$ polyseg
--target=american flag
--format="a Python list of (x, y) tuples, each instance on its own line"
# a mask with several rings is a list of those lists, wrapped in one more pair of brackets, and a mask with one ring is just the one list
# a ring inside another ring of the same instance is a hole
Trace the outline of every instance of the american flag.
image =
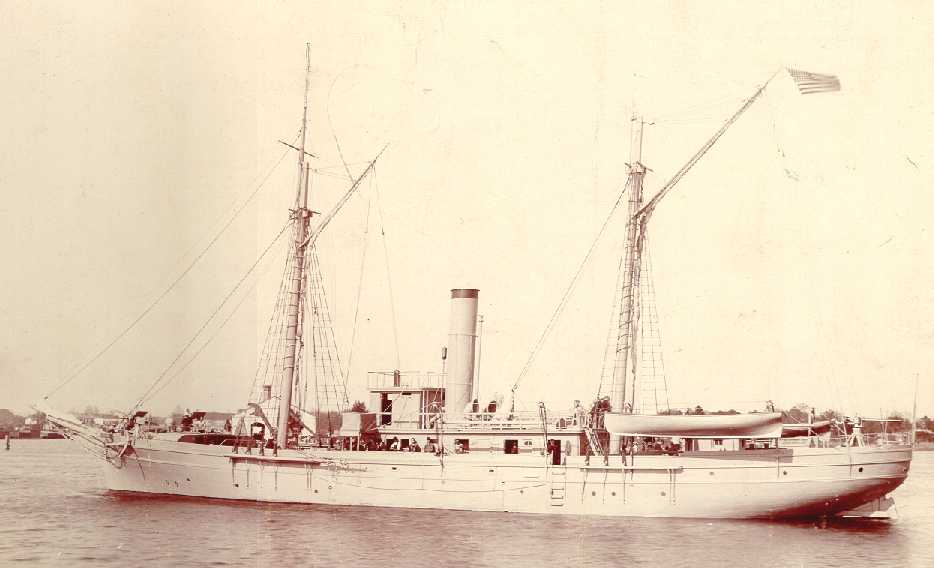
[(808, 94), (837, 91), (841, 89), (839, 78), (834, 75), (827, 75), (807, 72), (788, 68), (787, 70), (795, 82), (799, 90), (803, 94)]

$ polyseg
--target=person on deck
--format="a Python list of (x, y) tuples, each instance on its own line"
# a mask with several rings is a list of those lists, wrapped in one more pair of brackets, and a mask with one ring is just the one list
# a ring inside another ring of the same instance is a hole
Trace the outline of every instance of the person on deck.
[(421, 452), (422, 450), (417, 441), (415, 438), (410, 438), (409, 448), (411, 452)]

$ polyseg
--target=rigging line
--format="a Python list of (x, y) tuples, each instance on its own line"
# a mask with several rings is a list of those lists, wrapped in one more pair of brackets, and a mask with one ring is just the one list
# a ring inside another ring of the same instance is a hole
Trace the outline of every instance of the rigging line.
[[(283, 279), (283, 285), (276, 302), (274, 321), (270, 322), (270, 327), (261, 357), (261, 363), (258, 367), (254, 380), (252, 392), (255, 396), (249, 400), (261, 402), (266, 398), (263, 392), (265, 385), (271, 385), (270, 396), (274, 398), (279, 396), (280, 384), (275, 379), (281, 372), (281, 348), (284, 343), (285, 325), (283, 318), (285, 299), (287, 292), (287, 284)], [(291, 274), (292, 263), (287, 264), (287, 272)], [(291, 258), (291, 250), (288, 254)], [(259, 382), (262, 378), (263, 384)]]
[[(386, 243), (381, 211), (378, 198), (378, 186), (376, 186), (377, 205), (380, 221), (380, 229), (383, 237), (384, 253), (386, 261), (390, 300), (392, 314), (395, 346), (396, 350), (396, 368), (400, 367), (400, 361), (394, 303), (389, 274), (388, 251)], [(371, 162), (359, 179), (355, 182), (336, 133), (330, 111), (329, 103), (326, 107), (328, 123), (340, 159), (348, 179), (353, 182), (352, 191), (367, 172), (375, 166), (376, 158)], [(365, 240), (358, 288), (357, 305), (356, 303), (350, 351), (348, 356), (347, 375), (344, 380), (344, 387), (346, 393), (346, 385), (348, 381), (358, 318), (360, 297), (363, 275), (363, 262), (365, 262), (366, 244)], [(340, 76), (339, 74), (331, 83), (328, 93), (328, 101), (335, 85)], [(368, 200), (367, 219), (367, 229), (369, 220), (370, 204)]]
[(162, 390), (183, 374), (185, 370), (189, 367), (214, 340), (236, 314), (249, 296), (249, 292), (255, 289), (258, 283), (258, 278), (249, 287), (234, 307), (206, 341), (201, 344), (197, 350), (168, 380), (164, 382), (150, 395), (154, 397), (159, 394)]
[(637, 213), (637, 217), (648, 219), (660, 201), (712, 147), (737, 119), (762, 95), (766, 88), (782, 69), (780, 68), (751, 96), (742, 105), (721, 127), (669, 180)]
[[(379, 200), (378, 184), (374, 183), (377, 207), (377, 212), (380, 224), (380, 232), (382, 237), (385, 261), (387, 273), (387, 282), (390, 299), (390, 305), (393, 328), (393, 335), (396, 354), (396, 369), (401, 367), (396, 316), (389, 260), (388, 245), (385, 236), (384, 224), (382, 212)], [(351, 173), (347, 162), (345, 158), (331, 118), (329, 104), (326, 110), (329, 126), (341, 161), (348, 179), (352, 181), (354, 179)], [(369, 170), (374, 168), (375, 163), (379, 156), (378, 154), (353, 186), (356, 187)], [(340, 76), (334, 79), (329, 89), (328, 100), (330, 100), (330, 94)], [(349, 374), (350, 370), (348, 365), (347, 373)], [(322, 222), (322, 229), (325, 222)], [(361, 272), (361, 282), (362, 280), (362, 270)]]
[[(642, 253), (645, 234), (645, 223), (637, 223), (638, 235), (634, 244), (632, 270), (631, 293), (633, 304), (630, 325), (629, 340), (631, 353), (630, 364), (632, 371), (632, 392), (631, 405), (634, 412), (637, 400), (637, 386), (642, 389), (642, 378), (638, 372), (642, 359), (640, 336), (641, 329), (642, 306), (640, 301), (642, 292), (641, 283)], [(639, 391), (639, 401), (641, 405), (641, 391)]]
[(349, 162), (345, 165), (344, 163), (332, 165), (320, 165), (312, 169), (313, 172), (318, 173), (327, 173), (327, 170), (342, 168), (346, 170), (346, 166), (353, 166), (364, 165), (368, 162), (364, 161), (359, 162)]
[(241, 286), (246, 279), (256, 268), (282, 236), (293, 224), (291, 218), (269, 243), (256, 260), (227, 294), (199, 329), (168, 366), (163, 370), (150, 387), (138, 401), (133, 409), (139, 409), (140, 405), (150, 396), (157, 385), (161, 382), (172, 367), (179, 361), (182, 356), (198, 338), (209, 324), (216, 317), (223, 307)]
[(389, 258), (388, 247), (385, 231), (385, 224), (379, 197), (379, 189), (378, 182), (374, 172), (374, 192), (380, 226), (380, 232), (382, 239), (386, 269), (387, 286), (389, 295), (391, 316), (393, 328), (393, 335), (396, 358), (396, 369), (401, 368), (401, 361), (398, 337), (397, 321)]
[[(321, 375), (319, 371), (319, 341), (320, 325), (318, 321), (318, 305), (319, 269), (318, 259), (316, 253), (316, 248), (312, 247), (306, 257), (306, 269), (305, 273), (310, 279), (310, 289), (309, 302), (306, 302), (305, 309), (312, 311), (312, 324), (308, 334), (308, 338), (310, 345), (310, 357), (306, 358), (307, 372), (305, 379), (306, 384), (312, 376), (314, 383), (316, 418), (322, 407), (321, 402)], [(327, 394), (325, 390), (325, 410), (330, 409), (327, 400)]]
[(622, 201), (629, 184), (627, 181), (605, 219), (584, 258), (580, 264), (565, 292), (541, 335), (535, 345), (528, 359), (519, 374), (511, 390), (515, 392), (521, 381), (528, 372), (534, 360), (561, 313), (569, 298), (583, 270), (603, 235), (609, 223)]
[(303, 366), (302, 376), (300, 377), (301, 381), (301, 395), (299, 403), (297, 406), (300, 411), (307, 411), (308, 405), (308, 395), (310, 370), (310, 364), (308, 358), (304, 356), (305, 350), (303, 349), (301, 353), (301, 362)]
[(70, 383), (102, 357), (154, 309), (189, 273), (194, 267), (207, 253), (264, 186), (272, 174), (278, 167), (288, 153), (286, 150), (266, 173), (254, 190), (240, 206), (235, 210), (233, 214), (185, 269), (163, 290), (161, 294), (146, 307), (132, 322), (121, 331), (105, 346), (58, 385), (42, 398), (46, 400)]
[[(603, 384), (606, 379), (606, 371), (607, 363), (611, 349), (616, 347), (615, 342), (611, 344), (611, 340), (614, 331), (618, 329), (618, 326), (614, 324), (616, 317), (618, 305), (621, 301), (624, 257), (621, 253), (619, 259), (616, 283), (614, 287), (614, 295), (611, 307), (603, 361), (601, 367), (600, 382), (598, 386), (597, 399), (599, 399), (602, 392)], [(615, 370), (610, 377), (611, 383), (615, 375)], [(612, 392), (612, 384), (609, 384), (610, 392)], [(615, 365), (615, 355), (614, 357), (614, 367)]]
[[(274, 172), (289, 153), (289, 150), (284, 150), (269, 171), (262, 176), (259, 183), (261, 184), (268, 180), (269, 176)], [(179, 263), (183, 259), (187, 258), (190, 253), (195, 250), (204, 239), (203, 237), (190, 246), (180, 258)], [(226, 215), (226, 214), (217, 218), (212, 224), (212, 230), (217, 227)], [(293, 142), (297, 142), (300, 138), (301, 132), (300, 128), (292, 138)], [(235, 210), (237, 207), (236, 200), (227, 210)], [(246, 200), (252, 199), (253, 195), (247, 195)]]
[(277, 343), (279, 339), (278, 333), (281, 328), (281, 315), (284, 298), (287, 293), (287, 274), (291, 274), (292, 262), (291, 250), (286, 250), (287, 256), (280, 279), (280, 286), (272, 312), (270, 316), (263, 348), (256, 369), (251, 390), (251, 396), (258, 400), (262, 392), (261, 388), (256, 388), (261, 375), (264, 380), (269, 376), (269, 368), (272, 352), (275, 348), (273, 344)]
[(664, 357), (664, 352), (661, 347), (662, 343), (660, 327), (660, 319), (658, 314), (657, 301), (657, 297), (655, 289), (654, 270), (649, 247), (646, 247), (646, 259), (649, 273), (648, 288), (651, 291), (653, 304), (652, 309), (654, 314), (655, 330), (658, 340), (658, 357), (664, 389), (666, 410), (670, 411), (670, 401), (669, 388), (667, 380), (667, 374), (665, 370)]
[(316, 227), (309, 234), (300, 246), (306, 247), (314, 244), (321, 233), (339, 212), (360, 186), (362, 181), (370, 172), (374, 168), (377, 161), (388, 146), (388, 142), (379, 152), (369, 164), (365, 170), (354, 180), (351, 186)]
[(360, 306), (365, 266), (366, 256), (368, 244), (369, 221), (372, 203), (368, 198), (367, 203), (367, 211), (363, 235), (363, 246), (361, 258), (361, 266), (358, 281), (357, 293), (351, 337), (346, 370), (344, 381), (346, 385), (349, 380), (349, 376), (352, 363), (355, 343), (359, 318)]
[(682, 108), (652, 116), (650, 121), (655, 122), (673, 120), (692, 116), (695, 112), (708, 111), (716, 107), (724, 106), (727, 104), (734, 104), (739, 101), (742, 101), (744, 93), (736, 89), (733, 94), (721, 96), (717, 98), (699, 102)]
[(344, 180), (346, 178), (345, 174), (341, 173), (325, 172), (311, 170), (317, 175), (331, 178)]
[[(321, 325), (317, 326), (321, 336), (321, 343), (324, 348), (324, 356), (327, 360), (326, 365), (322, 360), (322, 371), (327, 371), (331, 379), (330, 383), (335, 395), (335, 399), (339, 407), (341, 399), (347, 404), (346, 385), (341, 382), (342, 377), (340, 357), (337, 348), (337, 341), (324, 287), (325, 282), (321, 271), (320, 262), (316, 248), (312, 248), (313, 273), (318, 283), (317, 290), (314, 295), (315, 307), (315, 313), (318, 317)], [(339, 385), (343, 393), (343, 397), (338, 390)], [(326, 381), (325, 388), (329, 385)], [(335, 374), (335, 365), (337, 370)]]
[[(315, 434), (317, 437), (319, 428), (318, 421), (322, 407), (321, 402), (321, 392), (319, 382), (319, 375), (313, 361), (312, 364), (310, 373), (306, 374), (305, 381), (309, 382), (309, 375), (313, 378), (314, 383), (315, 403)], [(317, 340), (315, 334), (314, 327), (310, 335), (312, 358), (313, 360), (317, 358)]]
[(280, 278), (280, 284), (273, 309), (270, 316), (261, 356), (263, 363), (257, 367), (254, 377), (254, 388), (261, 375), (264, 379), (268, 376), (269, 372), (270, 359), (278, 341), (282, 325), (281, 321), (282, 317), (281, 315), (287, 292), (287, 275), (291, 273), (292, 267), (292, 257), (291, 250), (286, 250), (287, 259), (283, 264), (283, 272)]
[(657, 380), (660, 374), (664, 388), (666, 407), (670, 410), (668, 403), (668, 390), (667, 377), (665, 371), (659, 318), (657, 308), (653, 263), (648, 244), (648, 235), (644, 239), (642, 260), (644, 264), (641, 278), (644, 282), (643, 290), (646, 297), (640, 301), (646, 306), (646, 324), (640, 328), (643, 339), (643, 350), (647, 342), (651, 341), (650, 358), (652, 382), (652, 392), (654, 400), (656, 413), (658, 412), (659, 402)]
[(330, 104), (331, 94), (337, 82), (341, 77), (343, 72), (341, 72), (332, 81), (328, 91), (327, 99), (328, 103), (325, 108), (329, 127), (340, 159), (342, 163), (348, 179), (352, 181), (353, 177), (351, 173), (347, 162), (343, 154), (341, 146), (334, 127), (330, 111)]

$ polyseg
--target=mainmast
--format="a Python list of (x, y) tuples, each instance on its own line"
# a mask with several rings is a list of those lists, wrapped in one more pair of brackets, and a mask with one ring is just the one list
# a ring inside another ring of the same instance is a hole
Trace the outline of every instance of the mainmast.
[[(623, 272), (623, 285), (617, 331), (616, 355), (610, 390), (610, 400), (613, 413), (633, 412), (636, 408), (636, 374), (637, 362), (634, 348), (639, 322), (639, 293), (641, 262), (646, 226), (656, 206), (697, 162), (703, 157), (738, 118), (764, 93), (766, 88), (779, 73), (779, 69), (743, 103), (740, 107), (720, 128), (661, 188), (646, 204), (642, 205), (643, 179), (647, 168), (641, 163), (643, 119), (638, 115), (632, 117), (632, 130), (629, 181), (630, 196)], [(787, 70), (803, 95), (841, 90), (837, 76), (812, 73), (791, 69)], [(627, 365), (632, 365), (632, 399), (627, 400)]]
[(641, 220), (639, 213), (642, 208), (643, 194), (643, 180), (646, 170), (645, 166), (641, 163), (643, 122), (642, 116), (634, 115), (632, 119), (632, 126), (630, 154), (628, 217), (623, 270), (623, 286), (617, 332), (617, 343), (611, 390), (611, 404), (613, 412), (622, 413), (626, 404), (626, 380), (629, 355), (634, 343), (638, 306), (636, 299), (641, 261)]
[(298, 155), (298, 183), (296, 194), (295, 209), (290, 212), (291, 218), (295, 223), (293, 257), (294, 258), (289, 289), (289, 300), (287, 310), (286, 350), (284, 356), (276, 437), (276, 448), (285, 448), (287, 444), (290, 413), (296, 373), (296, 359), (301, 342), (300, 315), (304, 290), (305, 253), (308, 245), (306, 239), (309, 221), (312, 213), (307, 207), (308, 195), (309, 171), (305, 164), (309, 82), (310, 76), (310, 44), (306, 44), (306, 69), (303, 118), (301, 132), (301, 145)]

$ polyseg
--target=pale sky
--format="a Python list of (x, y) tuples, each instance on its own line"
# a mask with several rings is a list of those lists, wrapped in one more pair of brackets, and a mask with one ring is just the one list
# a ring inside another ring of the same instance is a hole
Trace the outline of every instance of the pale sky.
[[(0, 3), (0, 105), (5, 134), (0, 142), (0, 257), (0, 406), (24, 411), (113, 338), (187, 265), (284, 152), (277, 140), (294, 137), (301, 117), (305, 41), (312, 44), (310, 143), (317, 167), (341, 173), (335, 136), (355, 173), (388, 142), (376, 172), (319, 241), (343, 358), (348, 356), (368, 199), (373, 203), (350, 391), (361, 399), (366, 371), (395, 367), (384, 248), (377, 211), (382, 211), (403, 370), (437, 370), (447, 331), (450, 288), (477, 287), (485, 320), (480, 381), (485, 396), (512, 385), (626, 178), (632, 112), (645, 114), (646, 196), (651, 196), (759, 85), (782, 65), (840, 76), (842, 92), (801, 97), (784, 74), (658, 207), (649, 229), (662, 339), (672, 401), (722, 409), (772, 399), (782, 407), (801, 402), (870, 415), (911, 409), (916, 374), (920, 374), (919, 413), (934, 413), (934, 244), (931, 233), (934, 68), (930, 65), (934, 11), (927, 3), (775, 3), (516, 2), (507, 4), (383, 2), (355, 3), (7, 2)], [(98, 362), (51, 399), (52, 406), (122, 408), (135, 401), (182, 347), (281, 227), (294, 194), (295, 160), (290, 154), (200, 263), (148, 318)], [(527, 406), (543, 399), (556, 407), (596, 396), (624, 225), (617, 214), (519, 393)], [(182, 406), (229, 410), (245, 403), (285, 254), (279, 246), (239, 309), (192, 366), (151, 402), (156, 413)], [(325, 175), (314, 180), (312, 209), (327, 212), (347, 186), (346, 180)]]

